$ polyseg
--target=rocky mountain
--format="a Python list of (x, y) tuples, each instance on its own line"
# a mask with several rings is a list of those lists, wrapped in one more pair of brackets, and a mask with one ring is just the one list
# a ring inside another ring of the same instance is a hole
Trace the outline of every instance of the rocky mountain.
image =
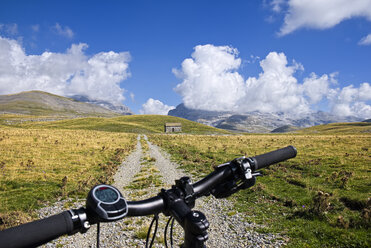
[(128, 107), (122, 104), (113, 104), (109, 102), (101, 100), (98, 100), (92, 99), (86, 96), (80, 95), (73, 95), (69, 97), (71, 98), (78, 101), (87, 103), (97, 105), (103, 108), (108, 109), (114, 112), (118, 113), (122, 115), (132, 115), (133, 113)]
[(215, 127), (238, 132), (250, 132), (254, 133), (269, 132), (278, 128), (283, 128), (280, 130), (286, 130), (284, 127), (288, 126), (299, 128), (309, 127), (322, 124), (326, 124), (336, 122), (351, 122), (362, 121), (362, 119), (355, 117), (340, 117), (321, 111), (313, 113), (303, 117), (297, 117), (297, 118), (281, 113), (262, 113), (258, 111), (243, 113), (243, 114), (231, 112), (220, 112), (189, 109), (183, 104), (179, 104), (175, 109), (169, 111), (168, 115), (180, 117)]
[(216, 126), (221, 122), (232, 115), (232, 113), (228, 112), (219, 112), (215, 111), (197, 110), (187, 108), (183, 103), (178, 105), (175, 109), (169, 111), (167, 115), (184, 118), (189, 120), (194, 121), (211, 126)]
[(40, 91), (29, 91), (16, 94), (4, 95), (0, 95), (0, 113), (10, 113), (30, 115), (49, 116), (83, 117), (88, 116), (97, 116), (108, 117), (119, 116), (119, 114), (103, 107), (87, 103), (81, 102), (68, 98)]

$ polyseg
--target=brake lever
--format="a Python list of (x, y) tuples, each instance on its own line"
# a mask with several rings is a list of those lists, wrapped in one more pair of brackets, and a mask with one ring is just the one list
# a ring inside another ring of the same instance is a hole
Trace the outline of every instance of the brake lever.
[(259, 172), (254, 172), (256, 173), (252, 173), (252, 177), (262, 176), (264, 175)]

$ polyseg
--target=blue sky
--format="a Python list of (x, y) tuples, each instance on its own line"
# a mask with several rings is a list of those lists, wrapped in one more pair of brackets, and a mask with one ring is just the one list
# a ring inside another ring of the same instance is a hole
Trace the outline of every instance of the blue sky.
[(371, 119), (370, 95), (371, 71), (371, 0), (330, 0), (326, 1), (292, 0), (238, 0), (221, 1), (217, 0), (187, 1), (34, 1), (1, 0), (0, 5), (0, 57), (0, 94), (6, 94), (24, 90), (38, 89), (65, 95), (77, 93), (116, 102), (122, 102), (136, 113), (162, 113), (183, 102), (189, 107), (214, 110), (230, 110), (240, 112), (257, 110), (271, 112), (306, 113), (310, 111), (323, 110), (342, 115), (353, 115)]

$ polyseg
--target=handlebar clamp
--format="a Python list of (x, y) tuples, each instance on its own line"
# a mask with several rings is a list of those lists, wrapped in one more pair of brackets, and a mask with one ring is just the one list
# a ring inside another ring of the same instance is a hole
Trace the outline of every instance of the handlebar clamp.
[(228, 163), (223, 164), (215, 168), (217, 171), (228, 166), (232, 172), (232, 176), (225, 182), (220, 184), (210, 191), (216, 198), (224, 198), (228, 197), (241, 189), (245, 189), (250, 187), (254, 185), (256, 181), (255, 176), (261, 175), (258, 173), (252, 173), (255, 166), (254, 160), (244, 157), (239, 158), (235, 159)]
[(178, 180), (175, 180), (176, 187), (180, 188), (184, 193), (185, 194), (184, 199), (185, 203), (191, 208), (192, 208), (195, 206), (195, 202), (194, 191), (191, 180), (189, 177), (183, 177)]
[(240, 161), (240, 166), (242, 170), (244, 173), (245, 179), (249, 180), (250, 179), (254, 176), (252, 176), (252, 171), (251, 166), (253, 162), (251, 159), (247, 158), (243, 158), (241, 162)]
[(84, 208), (79, 208), (81, 209), (75, 209), (67, 211), (71, 214), (71, 218), (73, 223), (73, 229), (72, 233), (68, 234), (71, 235), (77, 233), (77, 232), (84, 233), (90, 228), (90, 224), (87, 218), (87, 216), (86, 212)]

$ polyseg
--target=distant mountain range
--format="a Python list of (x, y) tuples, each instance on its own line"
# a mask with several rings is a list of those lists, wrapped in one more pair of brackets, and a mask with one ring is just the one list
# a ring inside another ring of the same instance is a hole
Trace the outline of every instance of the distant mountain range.
[[(116, 111), (109, 109), (108, 104), (104, 106), (103, 102), (98, 101), (94, 104), (90, 99), (90, 103), (79, 101), (73, 99), (52, 94), (40, 91), (30, 91), (26, 92), (22, 92), (17, 94), (4, 95), (0, 95), (0, 113), (9, 113), (30, 115), (49, 116), (81, 117), (93, 116), (112, 117), (122, 115), (124, 107), (120, 108)], [(131, 114), (130, 109), (126, 114)]]
[(174, 109), (169, 111), (168, 115), (179, 117), (216, 127), (232, 131), (241, 132), (261, 133), (262, 132), (283, 132), (292, 131), (296, 129), (337, 122), (354, 122), (363, 121), (363, 119), (351, 116), (343, 117), (336, 116), (322, 111), (316, 112), (300, 118), (295, 118), (282, 113), (262, 113), (257, 111), (240, 114), (241, 113), (209, 111), (189, 109), (184, 104), (180, 104)]
[[(219, 128), (237, 132), (265, 133), (272, 132), (287, 132), (318, 125), (340, 122), (355, 122), (366, 121), (370, 123), (371, 119), (365, 120), (355, 117), (340, 117), (324, 112), (319, 111), (300, 118), (295, 118), (282, 113), (263, 113), (256, 111), (243, 114), (225, 111), (210, 111), (190, 109), (181, 104), (174, 109), (169, 111), (168, 115), (182, 118)], [(55, 116), (71, 118), (80, 117), (98, 116), (105, 117), (113, 117), (123, 115), (129, 115), (133, 114), (129, 108), (121, 104), (113, 104), (106, 101), (92, 99), (88, 97), (79, 95), (75, 95), (70, 98), (60, 96), (40, 91), (30, 91), (7, 95), (0, 95), (0, 114), (5, 113), (9, 113), (42, 116)]]
[(100, 106), (106, 109), (112, 110), (114, 112), (124, 115), (132, 115), (133, 113), (128, 107), (122, 104), (113, 104), (107, 101), (99, 100), (92, 99), (87, 96), (79, 95), (73, 95), (68, 97), (78, 101), (96, 105)]

